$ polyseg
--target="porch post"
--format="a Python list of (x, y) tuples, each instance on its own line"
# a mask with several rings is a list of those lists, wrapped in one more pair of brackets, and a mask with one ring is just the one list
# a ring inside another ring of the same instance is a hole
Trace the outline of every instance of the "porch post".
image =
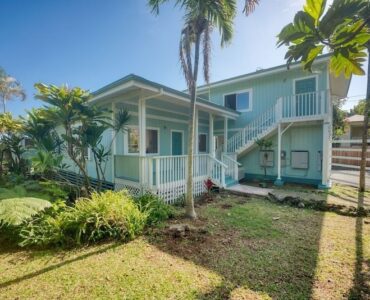
[(228, 118), (226, 117), (224, 117), (224, 139), (223, 152), (226, 153), (228, 152), (227, 146), (228, 140)]
[(215, 157), (214, 137), (214, 118), (213, 114), (210, 113), (209, 116), (209, 152), (212, 157)]
[(331, 124), (328, 119), (324, 119), (323, 130), (323, 139), (322, 160), (322, 182), (319, 186), (319, 188), (324, 189), (330, 188), (331, 186), (330, 178), (331, 158), (331, 152), (330, 154), (331, 146)]
[(139, 175), (141, 184), (145, 184), (145, 173), (146, 175), (145, 169), (145, 165), (144, 161), (146, 154), (146, 105), (145, 100), (141, 99), (139, 99), (138, 113), (139, 129), (139, 155), (140, 173)]
[[(116, 134), (114, 129), (112, 129), (112, 137), (111, 135), (112, 141), (112, 148), (111, 152), (112, 154), (112, 179), (113, 185), (115, 182), (115, 163), (116, 147), (116, 143), (115, 134)], [(112, 103), (112, 109), (111, 107), (112, 113), (112, 121), (114, 122), (116, 115), (116, 104), (114, 103)]]
[(199, 152), (199, 119), (199, 112), (196, 108), (195, 113), (195, 117), (194, 134), (194, 154), (198, 154)]
[(278, 143), (277, 160), (277, 178), (274, 183), (274, 184), (278, 186), (282, 186), (284, 183), (281, 178), (281, 138), (282, 140), (281, 122), (279, 122), (278, 125)]

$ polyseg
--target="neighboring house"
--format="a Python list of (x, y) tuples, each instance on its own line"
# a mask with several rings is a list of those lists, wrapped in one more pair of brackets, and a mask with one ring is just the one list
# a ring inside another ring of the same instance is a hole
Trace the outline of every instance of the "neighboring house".
[[(333, 97), (346, 97), (350, 81), (342, 77), (336, 78), (329, 73), (329, 56), (321, 56), (313, 66), (314, 73), (304, 72), (298, 63), (292, 64), (289, 70), (284, 65), (212, 83), (206, 86), (199, 86), (196, 108), (196, 116), (194, 160), (194, 195), (200, 195), (204, 190), (204, 180), (209, 177), (216, 183), (223, 187), (237, 183), (240, 178), (257, 179), (262, 177), (264, 171), (261, 165), (261, 154), (255, 144), (256, 138), (267, 138), (273, 140), (273, 146), (268, 155), (268, 176), (278, 184), (286, 182), (311, 183), (323, 188), (330, 186), (330, 168), (332, 117), (331, 110)], [(188, 120), (190, 100), (188, 94), (156, 83), (135, 75), (129, 75), (96, 91), (91, 103), (111, 108), (114, 113), (122, 106), (128, 110), (131, 116), (126, 133), (119, 133), (113, 144), (112, 158), (108, 161), (106, 178), (115, 184), (116, 189), (127, 188), (134, 193), (140, 193), (145, 189), (157, 193), (167, 201), (172, 201), (185, 193), (188, 131)], [(108, 145), (111, 141), (113, 132), (104, 134), (103, 143)], [(93, 161), (89, 161), (88, 170), (92, 177), (95, 177)]]
[(345, 123), (348, 125), (348, 129), (346, 129), (346, 133), (340, 138), (342, 139), (355, 140), (361, 140), (362, 138), (363, 129), (364, 121), (364, 116), (362, 115), (354, 115), (345, 119)]

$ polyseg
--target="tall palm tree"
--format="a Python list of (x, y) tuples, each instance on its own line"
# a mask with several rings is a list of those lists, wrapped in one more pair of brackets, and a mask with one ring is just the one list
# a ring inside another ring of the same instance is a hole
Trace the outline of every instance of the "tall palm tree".
[[(211, 45), (211, 35), (212, 29), (216, 27), (219, 31), (221, 36), (221, 47), (227, 44), (231, 41), (233, 34), (233, 23), (236, 13), (237, 0), (176, 0), (175, 4), (185, 10), (184, 25), (181, 31), (179, 47), (179, 54), (181, 65), (188, 88), (191, 100), (189, 118), (188, 153), (186, 203), (186, 215), (191, 218), (196, 218), (192, 189), (193, 189), (193, 159), (194, 141), (195, 109), (197, 94), (197, 86), (199, 63), (202, 49), (203, 69), (204, 82), (209, 83), (209, 68)], [(149, 5), (155, 14), (159, 14), (159, 6), (170, 0), (149, 0)], [(259, 0), (245, 0), (244, 11), (247, 15), (253, 11)]]
[[(221, 36), (221, 44), (224, 45), (232, 40), (233, 30), (233, 22), (236, 10), (236, 0), (177, 0), (175, 3), (185, 10), (184, 25), (180, 36), (179, 51), (180, 61), (191, 99), (189, 119), (188, 161), (187, 170), (188, 174), (187, 179), (186, 202), (186, 215), (191, 218), (196, 218), (196, 214), (194, 208), (193, 191), (193, 162), (195, 115), (197, 85), (200, 54), (201, 47), (202, 47), (203, 63), (203, 73), (205, 81), (209, 83), (209, 62), (211, 45), (210, 44), (210, 33), (215, 26), (219, 29)], [(159, 14), (159, 6), (168, 0), (149, 0), (149, 4), (155, 14)]]
[(20, 83), (14, 78), (3, 73), (0, 77), (0, 96), (3, 106), (3, 111), (5, 114), (6, 110), (6, 102), (14, 98), (19, 98), (23, 101), (26, 97), (25, 91), (24, 90)]

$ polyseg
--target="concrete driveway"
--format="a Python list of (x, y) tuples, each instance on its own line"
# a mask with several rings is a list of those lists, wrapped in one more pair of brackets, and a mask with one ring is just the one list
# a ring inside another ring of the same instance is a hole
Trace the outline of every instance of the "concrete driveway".
[[(360, 172), (356, 170), (332, 170), (331, 174), (331, 178), (332, 182), (347, 185), (358, 187), (359, 181), (359, 174)], [(366, 186), (370, 188), (370, 173), (368, 172), (367, 171), (365, 182), (366, 182)]]

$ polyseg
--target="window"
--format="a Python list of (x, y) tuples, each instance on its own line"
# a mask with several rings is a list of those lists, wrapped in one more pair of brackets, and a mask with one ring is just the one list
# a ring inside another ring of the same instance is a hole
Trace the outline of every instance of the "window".
[(203, 153), (207, 152), (207, 135), (205, 134), (199, 134), (198, 143), (198, 151), (201, 153)]
[(158, 148), (158, 130), (154, 129), (147, 129), (146, 132), (146, 153), (149, 154), (157, 154), (159, 153)]
[(129, 128), (128, 131), (128, 153), (139, 153), (139, 132), (138, 128)]
[[(159, 152), (159, 138), (158, 129), (147, 129), (146, 132), (146, 153), (149, 154), (158, 154)], [(127, 138), (127, 146), (128, 144), (127, 150), (128, 154), (135, 154), (139, 153), (139, 140), (140, 138), (139, 133), (139, 129), (137, 128), (130, 128), (128, 129)]]
[(234, 94), (229, 94), (224, 96), (225, 107), (235, 110), (243, 112), (250, 111), (251, 109), (251, 91), (241, 91), (243, 92), (232, 93)]

